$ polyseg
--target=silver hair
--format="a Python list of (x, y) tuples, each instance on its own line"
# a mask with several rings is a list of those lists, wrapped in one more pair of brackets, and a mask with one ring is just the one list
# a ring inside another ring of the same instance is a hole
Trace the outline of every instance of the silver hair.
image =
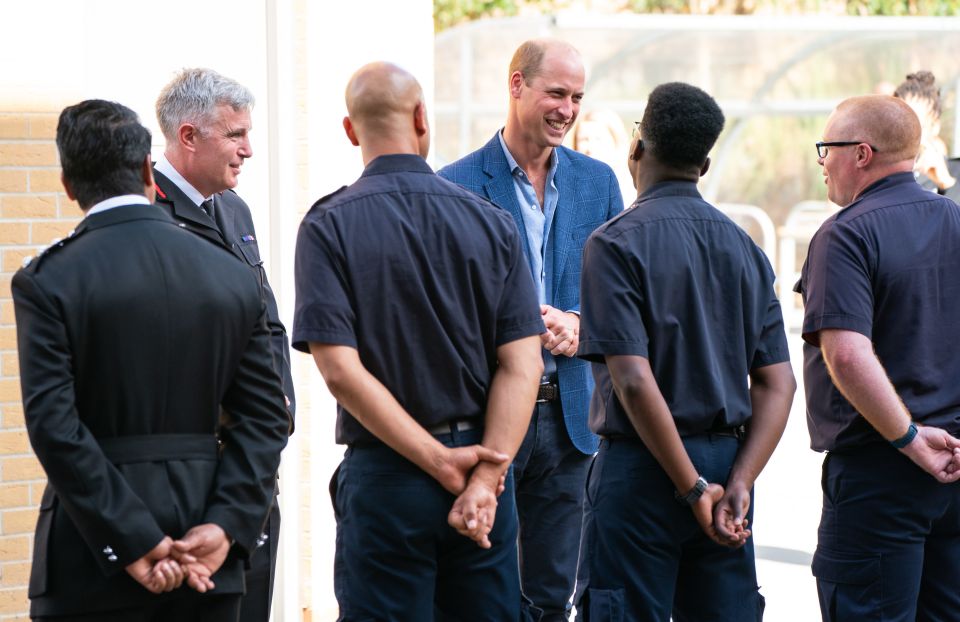
[(163, 88), (156, 102), (156, 113), (161, 130), (168, 141), (175, 140), (178, 129), (184, 123), (191, 123), (203, 130), (212, 120), (217, 106), (228, 105), (237, 111), (251, 108), (256, 103), (253, 94), (245, 86), (210, 69), (202, 68), (183, 69), (174, 79)]

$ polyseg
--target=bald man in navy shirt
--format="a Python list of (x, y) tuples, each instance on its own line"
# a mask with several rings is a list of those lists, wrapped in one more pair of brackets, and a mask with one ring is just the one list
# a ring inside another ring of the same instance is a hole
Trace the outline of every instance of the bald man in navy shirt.
[(816, 150), (830, 200), (844, 208), (825, 222), (812, 240), (797, 291), (803, 295), (805, 310), (803, 326), (807, 412), (812, 448), (827, 453), (823, 466), (823, 509), (813, 566), (824, 620), (956, 620), (960, 606), (960, 585), (955, 564), (960, 555), (960, 440), (960, 359), (955, 352), (960, 333), (957, 313), (960, 308), (960, 208), (952, 201), (921, 189), (912, 172), (921, 136), (920, 122), (905, 101), (885, 96), (865, 96), (844, 100), (831, 115)]

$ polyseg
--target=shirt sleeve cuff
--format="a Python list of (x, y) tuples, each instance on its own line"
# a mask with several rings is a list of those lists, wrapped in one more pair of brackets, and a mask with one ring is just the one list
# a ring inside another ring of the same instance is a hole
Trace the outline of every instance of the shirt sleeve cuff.
[(581, 341), (577, 353), (578, 357), (592, 362), (603, 363), (606, 356), (617, 355), (632, 355), (647, 358), (648, 354), (647, 344), (633, 341), (603, 340), (590, 340), (586, 341)]

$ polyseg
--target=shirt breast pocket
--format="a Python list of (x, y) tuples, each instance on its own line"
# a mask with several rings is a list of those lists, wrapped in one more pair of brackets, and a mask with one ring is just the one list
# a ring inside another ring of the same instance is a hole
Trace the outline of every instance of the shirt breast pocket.
[(236, 246), (245, 260), (250, 266), (257, 267), (262, 265), (262, 259), (261, 259), (257, 243), (254, 241), (249, 242), (239, 242)]
[(243, 259), (251, 268), (254, 272), (257, 282), (262, 295), (265, 281), (265, 276), (263, 268), (263, 262), (260, 255), (257, 243), (254, 240), (249, 242), (241, 242), (235, 245)]

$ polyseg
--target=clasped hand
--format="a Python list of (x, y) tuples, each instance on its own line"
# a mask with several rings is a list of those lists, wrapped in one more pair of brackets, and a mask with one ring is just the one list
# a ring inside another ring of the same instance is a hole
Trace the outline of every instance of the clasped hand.
[(706, 535), (717, 544), (732, 548), (738, 548), (744, 544), (751, 534), (746, 516), (750, 506), (750, 492), (747, 487), (734, 483), (725, 488), (719, 484), (711, 483), (691, 508), (695, 518)]
[(555, 355), (575, 356), (579, 345), (579, 333), (580, 319), (577, 314), (569, 312), (563, 312), (549, 305), (541, 305), (541, 312), (546, 330), (540, 337), (542, 347)]
[(505, 478), (509, 456), (480, 445), (472, 445), (466, 447), (446, 448), (443, 455), (442, 464), (436, 466), (434, 476), (445, 489), (457, 496), (448, 515), (448, 524), (461, 534), (473, 540), (482, 548), (491, 548), (488, 536), (494, 525), (498, 496), (505, 490)]
[(911, 442), (900, 450), (916, 464), (936, 479), (941, 483), (952, 483), (960, 480), (960, 440), (950, 434), (946, 430), (932, 426), (917, 425), (918, 433)]
[(193, 589), (201, 593), (214, 589), (215, 585), (211, 578), (221, 567), (229, 551), (231, 544), (222, 528), (212, 522), (193, 527), (181, 539), (174, 541), (170, 536), (165, 536), (160, 543), (145, 555), (127, 566), (126, 570), (130, 576), (152, 593), (158, 594), (171, 591), (180, 587), (184, 581)]

